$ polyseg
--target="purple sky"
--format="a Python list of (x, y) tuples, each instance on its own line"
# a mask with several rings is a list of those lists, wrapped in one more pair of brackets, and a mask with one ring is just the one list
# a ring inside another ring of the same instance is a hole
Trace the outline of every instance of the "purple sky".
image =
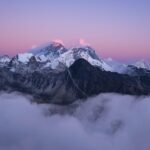
[(8, 54), (13, 55), (19, 52), (23, 52), (28, 49), (37, 45), (41, 44), (46, 43), (52, 40), (61, 39), (68, 46), (78, 43), (79, 39), (84, 39), (88, 43), (95, 48), (100, 55), (104, 57), (110, 57), (115, 58), (120, 60), (135, 59), (144, 58), (150, 60), (150, 0), (0, 0), (0, 54)]

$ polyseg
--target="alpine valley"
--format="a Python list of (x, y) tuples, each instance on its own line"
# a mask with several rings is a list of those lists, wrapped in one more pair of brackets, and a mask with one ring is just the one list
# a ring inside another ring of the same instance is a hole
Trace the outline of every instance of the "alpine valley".
[(36, 102), (43, 103), (50, 103), (59, 104), (63, 105), (72, 103), (78, 99), (86, 100), (89, 96), (90, 97), (97, 95), (101, 93), (117, 93), (133, 95), (150, 95), (150, 63), (144, 60), (141, 60), (135, 63), (129, 65), (120, 63), (111, 59), (112, 58), (106, 59), (99, 58), (94, 49), (89, 46), (78, 46), (68, 49), (61, 44), (57, 42), (51, 42), (47, 44), (36, 48), (29, 51), (28, 53), (18, 54), (12, 58), (6, 55), (0, 57), (0, 91), (13, 92), (15, 91), (31, 95), (35, 98)]

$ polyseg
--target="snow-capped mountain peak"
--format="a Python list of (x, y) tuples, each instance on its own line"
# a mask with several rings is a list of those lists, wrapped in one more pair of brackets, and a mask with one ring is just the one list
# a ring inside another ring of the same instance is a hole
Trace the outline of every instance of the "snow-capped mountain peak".
[(59, 61), (66, 65), (68, 67), (73, 64), (76, 60), (82, 58), (86, 60), (91, 64), (94, 66), (97, 66), (106, 71), (112, 71), (112, 68), (106, 63), (101, 59), (99, 57), (96, 53), (94, 49), (88, 46), (77, 46), (79, 47), (75, 47), (71, 48), (65, 53), (60, 56)]
[(16, 57), (18, 61), (22, 63), (27, 64), (33, 55), (32, 53), (21, 53), (16, 56)]
[(91, 65), (96, 66), (106, 71), (114, 71), (112, 67), (106, 62), (96, 54), (96, 52), (92, 47), (88, 46), (76, 46), (69, 49), (65, 48), (64, 45), (58, 42), (51, 42), (49, 43), (35, 48), (29, 51), (29, 52), (17, 54), (15, 57), (13, 57), (9, 63), (9, 67), (18, 68), (23, 68), (23, 66), (26, 68), (40, 68), (38, 67), (39, 65), (41, 69), (45, 68), (52, 69), (58, 69), (63, 66), (64, 67), (69, 67), (77, 60), (81, 58), (82, 58), (89, 62)]
[(15, 66), (15, 68), (20, 66), (21, 65), (27, 65), (32, 57), (33, 57), (33, 54), (31, 53), (20, 53), (18, 54), (11, 59), (9, 63), (9, 67), (10, 67), (14, 68)]
[(2, 55), (4, 56), (0, 56), (0, 63), (9, 63), (11, 59), (10, 58), (8, 55)]
[(98, 56), (93, 48), (89, 46), (81, 46), (77, 47), (74, 47), (70, 49), (74, 52), (75, 57), (79, 57), (83, 55), (88, 55), (94, 59), (99, 60), (100, 60)]
[(101, 59), (99, 57), (96, 53), (94, 49), (92, 47), (84, 45), (76, 46), (68, 49), (64, 47), (64, 45), (58, 42), (51, 42), (47, 44), (40, 47), (38, 47), (31, 51), (35, 56), (38, 60), (40, 62), (47, 62), (47, 64), (45, 66), (54, 68), (53, 69), (58, 67), (60, 63), (64, 64), (66, 67), (70, 67), (76, 60), (80, 58), (84, 58), (86, 60), (91, 64), (95, 66), (97, 66), (103, 69), (104, 70), (108, 71), (112, 71), (112, 68), (106, 63)]
[(150, 70), (150, 62), (147, 61), (143, 59), (139, 61), (138, 61), (131, 65), (134, 66), (136, 66), (134, 67), (145, 69)]
[(111, 58), (107, 58), (103, 60), (106, 62), (110, 67), (111, 65), (111, 67), (113, 70), (113, 72), (124, 73), (127, 68), (127, 65), (121, 62), (114, 60)]
[(63, 46), (65, 45), (60, 44), (62, 43), (56, 42), (52, 41), (54, 42), (50, 42), (44, 45), (37, 47), (36, 48), (31, 50), (30, 52), (37, 56), (43, 56), (41, 55), (48, 56), (50, 55), (51, 57), (52, 55), (57, 57), (58, 56), (63, 53), (67, 51), (67, 49)]

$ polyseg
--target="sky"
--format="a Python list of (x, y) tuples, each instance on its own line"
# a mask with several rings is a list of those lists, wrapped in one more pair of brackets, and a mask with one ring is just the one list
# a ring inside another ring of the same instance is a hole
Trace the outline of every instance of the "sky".
[(142, 59), (146, 59), (150, 60), (150, 0), (0, 0), (0, 55), (5, 54), (14, 55), (17, 53), (25, 52), (26, 50), (36, 46), (37, 45), (43, 44), (53, 40), (62, 40), (65, 45), (69, 47), (76, 44), (80, 41), (90, 44), (94, 48), (95, 48), (98, 54), (103, 57), (111, 57), (119, 60)]

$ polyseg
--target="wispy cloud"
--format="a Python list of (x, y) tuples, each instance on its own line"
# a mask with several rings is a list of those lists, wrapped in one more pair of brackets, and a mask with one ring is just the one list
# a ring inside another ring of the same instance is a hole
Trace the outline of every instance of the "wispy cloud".
[(64, 45), (64, 44), (63, 40), (59, 39), (56, 39), (52, 41), (55, 41), (53, 42), (59, 43), (63, 45)]
[(80, 45), (85, 46), (89, 46), (90, 44), (86, 42), (86, 40), (82, 38), (81, 37), (79, 41)]

